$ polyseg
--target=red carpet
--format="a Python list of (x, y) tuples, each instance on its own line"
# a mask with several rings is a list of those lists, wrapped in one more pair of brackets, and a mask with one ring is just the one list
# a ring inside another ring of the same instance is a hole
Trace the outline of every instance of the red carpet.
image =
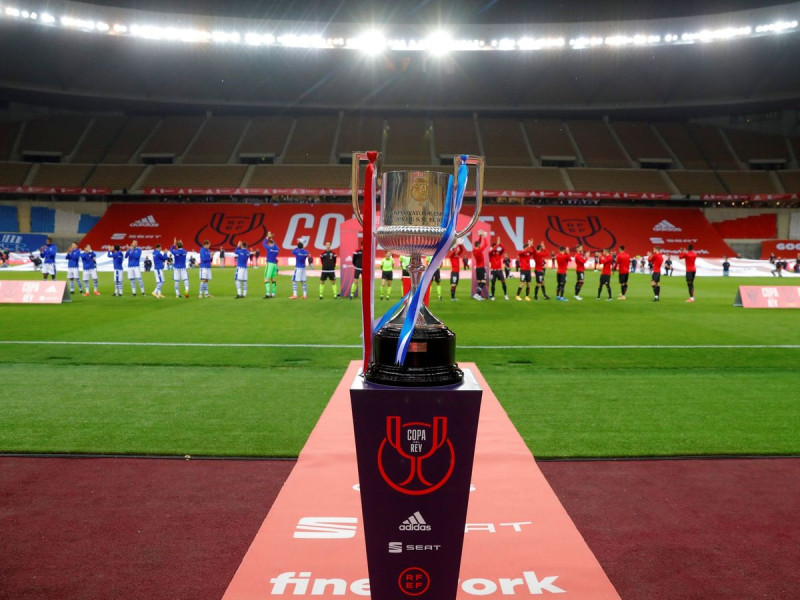
[[(143, 459), (0, 458), (0, 599), (5, 600), (110, 600), (219, 600), (294, 463), (257, 461), (191, 461)], [(800, 459), (751, 460), (601, 461), (538, 463), (623, 600), (751, 599), (794, 600), (800, 596), (800, 524)]]

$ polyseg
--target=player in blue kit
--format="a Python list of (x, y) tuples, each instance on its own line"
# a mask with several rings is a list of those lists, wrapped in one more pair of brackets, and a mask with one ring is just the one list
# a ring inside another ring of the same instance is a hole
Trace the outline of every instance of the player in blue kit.
[(246, 298), (248, 287), (248, 265), (251, 253), (247, 248), (247, 242), (240, 241), (234, 251), (236, 263), (235, 282), (237, 293), (235, 299)]
[(173, 245), (170, 249), (174, 260), (173, 269), (173, 279), (176, 298), (180, 298), (179, 285), (180, 280), (183, 280), (185, 293), (185, 297), (189, 299), (189, 283), (188, 274), (186, 266), (187, 252), (183, 247), (182, 241), (175, 239)]
[(298, 299), (297, 293), (298, 282), (302, 283), (303, 300), (307, 298), (307, 282), (306, 267), (310, 259), (308, 251), (304, 247), (303, 242), (298, 242), (296, 248), (291, 251), (295, 258), (295, 269), (292, 278), (292, 288), (293, 294), (289, 299)]
[(210, 250), (210, 241), (205, 240), (201, 249), (200, 250), (200, 262), (199, 266), (200, 272), (199, 276), (200, 278), (199, 298), (208, 298), (212, 297), (209, 292), (208, 282), (212, 279), (211, 267), (212, 265), (212, 254)]
[(137, 280), (142, 296), (145, 296), (145, 288), (142, 277), (140, 263), (142, 250), (138, 246), (138, 242), (134, 239), (125, 254), (127, 260), (128, 274), (133, 297), (137, 295), (137, 290), (136, 288)]
[(152, 295), (158, 298), (163, 298), (164, 296), (161, 292), (164, 282), (163, 272), (168, 256), (166, 252), (162, 252), (160, 244), (156, 244), (154, 248), (152, 256), (156, 285)]
[(114, 245), (112, 251), (111, 246), (106, 246), (109, 248), (107, 256), (112, 259), (114, 274), (114, 291), (113, 296), (123, 296), (123, 265), (124, 255), (119, 245)]
[(279, 247), (274, 241), (272, 232), (268, 232), (267, 237), (262, 244), (266, 251), (266, 263), (264, 279), (265, 285), (265, 294), (264, 299), (272, 298), (277, 296), (277, 281), (278, 265), (277, 258), (280, 251)]
[(68, 266), (67, 271), (67, 275), (69, 282), (70, 293), (74, 295), (75, 282), (77, 281), (78, 288), (80, 293), (83, 293), (83, 288), (80, 277), (79, 266), (81, 251), (77, 243), (73, 242), (70, 246), (66, 254)]
[(56, 275), (56, 262), (57, 246), (53, 243), (52, 238), (48, 237), (44, 246), (40, 248), (40, 256), (43, 262), (42, 269), (43, 279), (46, 280), (48, 275), (51, 275), (51, 279), (55, 281)]
[(80, 256), (83, 266), (84, 291), (83, 296), (89, 296), (89, 279), (93, 279), (94, 295), (98, 296), (101, 294), (98, 290), (98, 276), (96, 268), (96, 253), (92, 251), (91, 246), (87, 244)]

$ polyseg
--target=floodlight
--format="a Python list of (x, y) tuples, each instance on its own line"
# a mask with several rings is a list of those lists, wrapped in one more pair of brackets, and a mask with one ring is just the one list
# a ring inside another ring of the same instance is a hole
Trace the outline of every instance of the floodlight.
[(40, 20), (43, 23), (47, 24), (51, 24), (56, 22), (56, 18), (52, 15), (48, 13), (42, 13)]
[(9, 16), (15, 17), (19, 17), (21, 13), (19, 9), (12, 7), (6, 7), (5, 10), (5, 14)]
[(237, 32), (213, 31), (211, 34), (211, 39), (216, 43), (230, 43), (237, 44), (240, 42), (241, 38), (240, 34)]
[(440, 30), (430, 35), (423, 41), (423, 45), (429, 54), (436, 56), (443, 56), (451, 52), (453, 48), (453, 43), (451, 35), (447, 32)]
[(374, 56), (383, 52), (386, 48), (388, 43), (382, 31), (376, 30), (369, 30), (354, 38), (348, 39), (345, 44), (345, 47), (359, 50), (368, 55)]

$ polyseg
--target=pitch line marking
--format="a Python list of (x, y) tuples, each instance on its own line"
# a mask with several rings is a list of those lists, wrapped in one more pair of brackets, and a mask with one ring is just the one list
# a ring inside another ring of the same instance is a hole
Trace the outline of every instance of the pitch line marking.
[[(132, 342), (110, 341), (69, 341), (47, 340), (36, 341), (26, 340), (0, 340), (1, 345), (68, 345), (91, 346), (174, 347), (230, 348), (266, 348), (361, 349), (362, 345), (334, 344), (288, 344), (266, 343), (204, 343), (182, 342)], [(800, 349), (800, 344), (709, 344), (687, 345), (670, 344), (654, 345), (614, 345), (604, 344), (602, 345), (460, 345), (460, 349), (483, 350), (585, 350), (627, 349), (631, 350), (692, 349)]]

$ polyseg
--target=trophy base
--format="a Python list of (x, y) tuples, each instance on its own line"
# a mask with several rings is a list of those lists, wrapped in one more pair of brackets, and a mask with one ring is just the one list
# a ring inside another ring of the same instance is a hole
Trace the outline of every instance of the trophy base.
[(444, 386), (460, 384), (463, 380), (463, 373), (455, 362), (455, 334), (443, 325), (434, 329), (416, 329), (413, 333), (404, 365), (400, 366), (394, 364), (400, 330), (394, 327), (385, 327), (373, 335), (372, 358), (365, 374), (365, 379), (370, 382), (381, 385), (404, 387)]

